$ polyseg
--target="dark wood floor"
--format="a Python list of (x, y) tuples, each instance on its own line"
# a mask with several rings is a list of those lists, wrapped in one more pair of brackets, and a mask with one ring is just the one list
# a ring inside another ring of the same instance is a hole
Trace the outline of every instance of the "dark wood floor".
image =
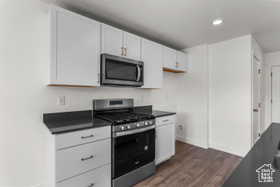
[(176, 145), (176, 155), (171, 159), (163, 163), (158, 167), (155, 175), (140, 183), (134, 187), (220, 187), (240, 162), (241, 158), (236, 156), (215, 150), (211, 149), (204, 149), (193, 146), (185, 143), (177, 142)]

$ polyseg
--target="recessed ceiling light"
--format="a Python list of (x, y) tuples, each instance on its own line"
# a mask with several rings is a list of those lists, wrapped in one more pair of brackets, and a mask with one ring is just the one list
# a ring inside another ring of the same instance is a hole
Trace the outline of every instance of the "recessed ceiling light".
[(212, 23), (214, 26), (217, 26), (222, 24), (223, 22), (224, 21), (220, 18), (215, 19)]

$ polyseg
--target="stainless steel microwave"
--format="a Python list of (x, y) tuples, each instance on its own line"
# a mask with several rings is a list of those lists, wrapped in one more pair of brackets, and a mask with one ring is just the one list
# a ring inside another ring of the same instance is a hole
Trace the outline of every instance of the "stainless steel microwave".
[(139, 87), (143, 86), (144, 80), (144, 76), (143, 78), (144, 72), (143, 73), (144, 67), (144, 63), (141, 61), (134, 60), (122, 57), (110, 55), (108, 54), (102, 54), (101, 57), (101, 62), (100, 66), (101, 70), (100, 76), (100, 81), (101, 85), (120, 86), (124, 86)]

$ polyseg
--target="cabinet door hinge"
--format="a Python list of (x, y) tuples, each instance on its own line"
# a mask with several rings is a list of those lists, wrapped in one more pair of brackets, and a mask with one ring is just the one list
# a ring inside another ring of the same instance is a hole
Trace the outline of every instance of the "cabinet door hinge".
[(261, 69), (258, 69), (258, 74), (261, 74)]

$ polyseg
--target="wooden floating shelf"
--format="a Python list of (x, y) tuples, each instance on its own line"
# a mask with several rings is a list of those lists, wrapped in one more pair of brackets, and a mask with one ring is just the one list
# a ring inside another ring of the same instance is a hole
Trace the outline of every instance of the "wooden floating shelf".
[(163, 71), (167, 72), (178, 73), (186, 73), (186, 71), (178, 70), (176, 70), (168, 68), (163, 68)]
[(82, 85), (74, 85), (60, 84), (48, 84), (48, 86), (53, 87), (74, 87), (89, 88), (96, 88), (96, 86), (92, 86)]

